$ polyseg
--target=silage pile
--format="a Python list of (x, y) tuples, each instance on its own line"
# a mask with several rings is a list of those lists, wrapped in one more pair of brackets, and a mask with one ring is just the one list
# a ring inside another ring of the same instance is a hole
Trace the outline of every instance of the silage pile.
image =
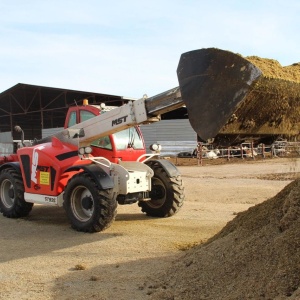
[(262, 75), (251, 87), (251, 92), (247, 94), (242, 103), (235, 113), (235, 121), (228, 124), (221, 130), (221, 133), (229, 134), (232, 133), (252, 134), (281, 135), (285, 137), (299, 136), (300, 126), (300, 63), (295, 63), (289, 66), (283, 66), (276, 60), (258, 57), (259, 56), (249, 56), (244, 59), (246, 59), (262, 71)]
[(239, 214), (230, 222), (215, 236), (206, 243), (189, 250), (182, 257), (175, 261), (169, 270), (159, 276), (150, 289), (151, 299), (172, 299), (189, 300), (210, 299), (214, 300), (239, 299), (300, 299), (300, 179), (296, 179), (274, 197)]
[(282, 66), (277, 60), (258, 57), (259, 56), (249, 56), (244, 58), (246, 58), (246, 59), (258, 67), (262, 72), (265, 77), (281, 79), (300, 83), (300, 62), (287, 66)]

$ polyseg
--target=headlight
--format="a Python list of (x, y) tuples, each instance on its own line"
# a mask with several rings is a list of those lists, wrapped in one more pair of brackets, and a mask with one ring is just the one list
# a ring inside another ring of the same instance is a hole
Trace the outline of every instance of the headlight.
[(90, 146), (86, 146), (88, 147), (85, 147), (85, 153), (87, 154), (91, 154), (92, 152), (92, 148)]
[(89, 154), (93, 153), (92, 152), (92, 148), (89, 146), (85, 147), (78, 148), (80, 149), (78, 151), (80, 155)]
[(81, 148), (80, 147), (78, 151), (80, 155), (84, 155), (84, 147)]
[(161, 151), (161, 147), (162, 148), (160, 144), (151, 144), (150, 147), (151, 152), (152, 151), (157, 151), (155, 152)]

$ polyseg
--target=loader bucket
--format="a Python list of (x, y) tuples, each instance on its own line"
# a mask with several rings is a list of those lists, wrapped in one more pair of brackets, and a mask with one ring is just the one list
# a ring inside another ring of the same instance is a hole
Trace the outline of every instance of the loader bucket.
[(216, 136), (241, 104), (251, 89), (251, 85), (262, 75), (261, 71), (255, 66), (241, 56), (228, 51), (212, 48), (208, 48), (187, 52), (182, 54), (178, 65), (177, 72), (181, 93), (182, 99), (186, 105), (191, 125), (203, 142)]
[(177, 71), (182, 99), (187, 108), (191, 125), (203, 142), (214, 137), (214, 145), (231, 145), (241, 143), (248, 140), (259, 142), (273, 142), (277, 137), (300, 140), (300, 63), (295, 63), (289, 66), (283, 67), (276, 60), (260, 58), (256, 56), (245, 57), (226, 51), (214, 48), (209, 48), (189, 52), (182, 54)]

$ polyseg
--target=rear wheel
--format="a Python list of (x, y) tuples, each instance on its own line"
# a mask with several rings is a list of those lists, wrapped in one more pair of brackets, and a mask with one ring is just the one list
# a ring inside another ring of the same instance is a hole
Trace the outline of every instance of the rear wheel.
[(64, 208), (73, 228), (79, 231), (88, 232), (99, 232), (109, 227), (115, 219), (117, 204), (116, 199), (111, 189), (105, 190), (99, 190), (94, 179), (86, 173), (81, 173), (74, 176), (69, 182), (65, 190), (64, 197)]
[(21, 173), (12, 168), (8, 168), (1, 171), (0, 176), (0, 210), (4, 216), (11, 218), (16, 218), (23, 217), (27, 216), (33, 207), (33, 203), (27, 203), (24, 199), (24, 187), (21, 175)]
[(152, 183), (151, 190), (150, 194), (151, 200), (147, 201), (141, 201), (137, 204), (141, 207), (142, 212), (145, 212), (147, 215), (157, 217), (169, 217), (177, 213), (183, 204), (184, 198), (184, 188), (182, 180), (180, 175), (178, 175), (170, 178), (162, 166), (159, 164), (154, 164), (149, 166), (154, 170), (154, 175), (152, 178)]

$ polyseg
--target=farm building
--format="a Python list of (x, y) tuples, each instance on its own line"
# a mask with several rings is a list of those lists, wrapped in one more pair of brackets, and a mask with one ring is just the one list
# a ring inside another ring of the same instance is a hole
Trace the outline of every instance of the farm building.
[[(6, 140), (10, 132), (12, 137), (15, 141), (20, 139), (20, 133), (14, 131), (14, 127), (17, 125), (23, 129), (25, 138), (27, 140), (39, 139), (53, 134), (63, 128), (67, 110), (71, 106), (82, 104), (83, 99), (88, 99), (90, 104), (97, 105), (104, 103), (109, 106), (120, 106), (133, 99), (126, 98), (121, 96), (74, 90), (18, 83), (14, 86), (0, 93), (0, 135)], [(166, 155), (172, 155), (182, 151), (188, 151), (193, 149), (196, 145), (196, 134), (191, 127), (187, 118), (187, 113), (185, 108), (181, 108), (161, 116), (163, 121), (149, 125), (141, 125), (141, 129), (144, 136), (147, 149), (154, 142), (161, 143)]]

